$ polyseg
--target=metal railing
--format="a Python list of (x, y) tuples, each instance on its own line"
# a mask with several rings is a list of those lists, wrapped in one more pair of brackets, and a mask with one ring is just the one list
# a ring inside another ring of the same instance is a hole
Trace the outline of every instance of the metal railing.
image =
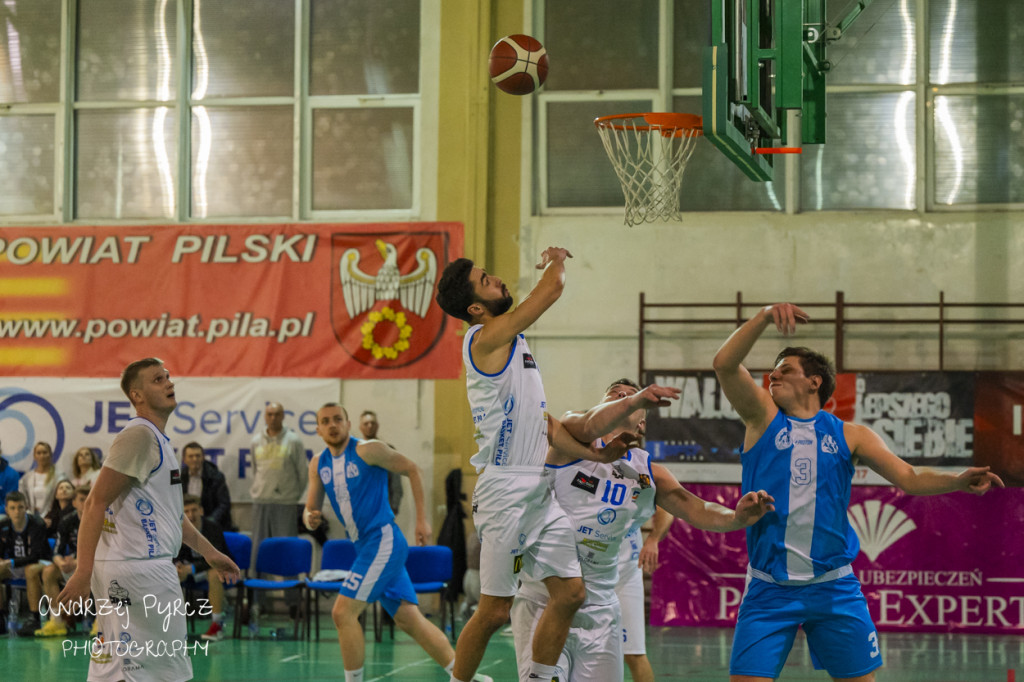
[[(1024, 333), (1024, 317), (991, 316), (987, 317), (956, 315), (957, 311), (1002, 311), (1008, 313), (1024, 311), (1024, 303), (956, 303), (947, 301), (942, 291), (936, 302), (848, 302), (843, 291), (837, 291), (834, 302), (796, 303), (809, 312), (816, 309), (831, 309), (831, 317), (814, 316), (815, 325), (831, 324), (834, 335), (834, 349), (833, 358), (837, 372), (850, 371), (846, 364), (845, 348), (850, 329), (859, 326), (909, 325), (934, 328), (937, 345), (938, 370), (944, 370), (949, 328), (954, 326), (987, 325), (1019, 326)], [(641, 378), (647, 368), (648, 335), (656, 326), (665, 325), (701, 326), (731, 324), (738, 327), (755, 311), (770, 303), (744, 300), (741, 292), (737, 292), (735, 302), (725, 303), (649, 303), (644, 292), (640, 292), (639, 313), (639, 366)], [(867, 316), (862, 318), (858, 313), (868, 310), (885, 310), (914, 309), (933, 312), (932, 316), (892, 317)], [(672, 316), (671, 311), (693, 311), (713, 310), (730, 311), (718, 316)], [(651, 312), (657, 310), (668, 312), (668, 316), (651, 317)], [(683, 334), (680, 338), (685, 340), (687, 336)]]

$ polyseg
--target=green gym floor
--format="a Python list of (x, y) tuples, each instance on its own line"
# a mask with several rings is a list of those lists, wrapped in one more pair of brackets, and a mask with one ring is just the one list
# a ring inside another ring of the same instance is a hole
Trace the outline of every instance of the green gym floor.
[[(878, 682), (1007, 682), (1016, 670), (1024, 681), (1024, 636), (881, 633), (880, 640), (886, 664), (877, 674)], [(270, 638), (273, 627), (264, 627), (259, 638), (210, 642), (206, 653), (201, 649), (192, 657), (195, 681), (342, 680), (340, 651), (328, 615), (321, 622), (321, 638), (319, 643)], [(732, 630), (712, 628), (657, 628), (648, 631), (648, 650), (658, 680), (684, 680), (695, 682), (728, 680), (728, 658)], [(0, 679), (9, 682), (85, 680), (89, 659), (84, 655), (64, 655), (64, 638), (41, 640), (0, 638)], [(393, 642), (385, 631), (384, 642), (374, 643), (372, 633), (367, 633), (366, 681), (446, 682), (447, 676), (407, 637), (397, 630)], [(517, 679), (512, 638), (498, 633), (489, 646), (480, 670), (498, 682), (513, 682)], [(825, 672), (813, 670), (804, 638), (800, 635), (780, 680), (829, 680)], [(69, 642), (85, 642), (85, 635), (70, 634)], [(205, 631), (205, 623), (197, 623), (196, 633)]]

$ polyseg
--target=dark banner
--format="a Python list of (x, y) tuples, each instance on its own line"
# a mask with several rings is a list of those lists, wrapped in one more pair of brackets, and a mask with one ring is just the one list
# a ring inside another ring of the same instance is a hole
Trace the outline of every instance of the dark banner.
[[(1017, 486), (1024, 475), (1024, 442), (1020, 434), (1020, 407), (1024, 400), (1024, 373), (918, 372), (847, 374), (838, 375), (836, 392), (824, 408), (844, 420), (865, 424), (881, 436), (891, 450), (913, 465), (967, 467), (977, 460), (1007, 473)], [(670, 406), (649, 413), (646, 445), (656, 460), (668, 463), (697, 464), (739, 464), (744, 432), (744, 426), (724, 395), (713, 372), (649, 373), (644, 382), (675, 386), (681, 390), (681, 398)], [(766, 386), (768, 377), (754, 376)]]

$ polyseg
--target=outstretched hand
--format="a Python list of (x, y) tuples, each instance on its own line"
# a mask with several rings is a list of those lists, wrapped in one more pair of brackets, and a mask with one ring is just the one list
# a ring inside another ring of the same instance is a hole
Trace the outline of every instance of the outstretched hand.
[(635, 398), (638, 402), (637, 409), (649, 409), (657, 407), (666, 407), (670, 405), (670, 401), (679, 398), (681, 392), (679, 388), (667, 386), (661, 386), (657, 384), (652, 384), (635, 394)]
[(1003, 488), (1005, 485), (999, 476), (990, 471), (990, 467), (971, 467), (958, 474), (957, 478), (962, 490), (978, 495), (982, 495), (993, 487)]
[(785, 336), (795, 334), (797, 324), (807, 324), (810, 320), (809, 315), (796, 305), (789, 303), (779, 303), (767, 307), (763, 310), (771, 314), (774, 323), (778, 331)]
[(735, 513), (737, 520), (741, 522), (744, 526), (749, 526), (755, 523), (768, 512), (775, 510), (773, 497), (763, 490), (749, 492), (740, 499), (735, 508)]
[(540, 261), (535, 267), (540, 270), (545, 269), (550, 263), (557, 262), (563, 262), (567, 258), (573, 258), (572, 254), (566, 249), (558, 247), (549, 247), (542, 252)]

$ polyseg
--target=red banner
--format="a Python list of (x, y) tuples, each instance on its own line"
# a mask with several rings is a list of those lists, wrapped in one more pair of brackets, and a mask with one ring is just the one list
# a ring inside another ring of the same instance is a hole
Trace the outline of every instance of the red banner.
[(117, 376), (128, 362), (146, 356), (162, 357), (176, 376), (295, 376), (357, 378), (456, 378), (461, 371), (458, 325), (447, 319), (434, 300), (437, 280), (446, 263), (463, 254), (463, 232), (461, 223), (398, 223), (380, 224), (185, 225), (125, 227), (0, 228), (0, 376)]

